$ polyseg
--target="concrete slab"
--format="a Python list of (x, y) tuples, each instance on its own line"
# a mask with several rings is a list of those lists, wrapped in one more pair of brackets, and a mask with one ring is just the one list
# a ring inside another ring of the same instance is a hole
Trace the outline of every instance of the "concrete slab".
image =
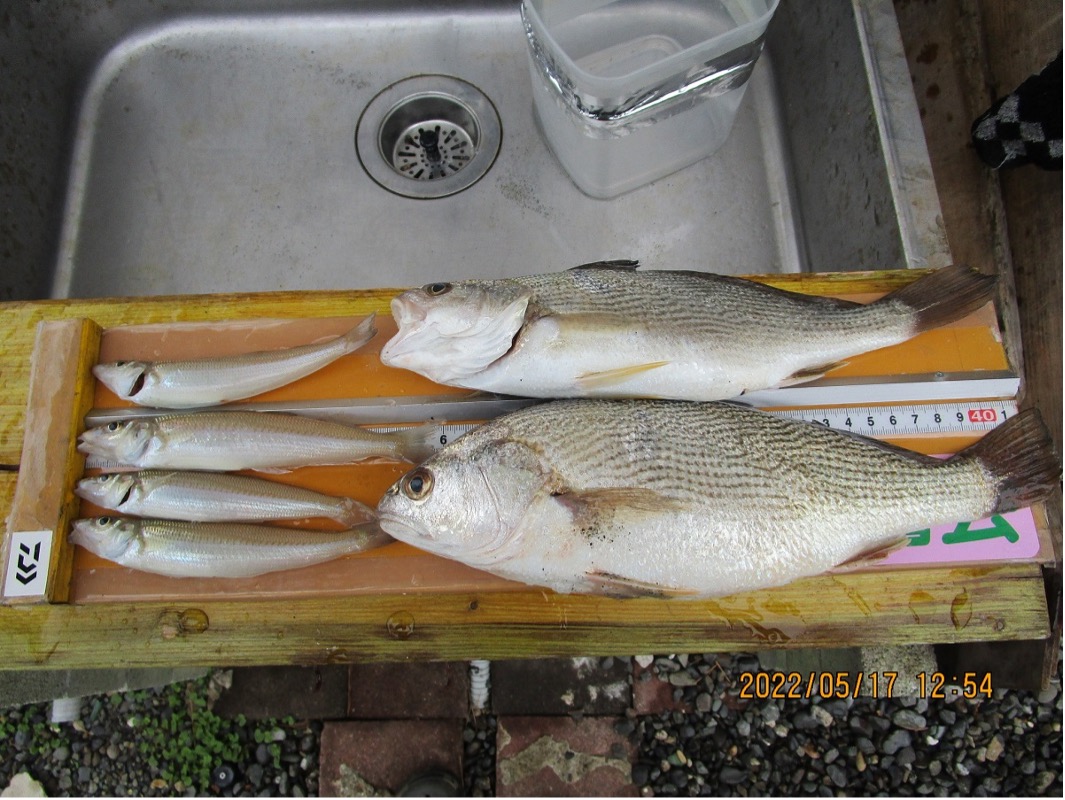
[(207, 674), (208, 668), (172, 668), (110, 669), (13, 671), (0, 671), (0, 709), (64, 698), (75, 698), (115, 691), (125, 691), (163, 686), (173, 683), (195, 680)]
[(797, 672), (804, 675), (811, 673), (838, 672), (858, 673), (862, 668), (861, 648), (827, 648), (821, 649), (803, 648), (793, 650), (783, 649), (759, 651), (756, 654), (763, 670), (783, 672)]
[(497, 731), (496, 796), (638, 796), (638, 791), (631, 778), (631, 765), (636, 748), (626, 737), (616, 732), (615, 727), (621, 720), (607, 717), (587, 717), (577, 720), (567, 717), (499, 717)]
[(231, 717), (242, 714), (249, 719), (282, 718), (287, 716), (307, 720), (344, 719), (347, 711), (347, 666), (316, 667), (282, 666), (234, 668), (231, 688), (221, 695), (214, 708), (217, 715)]
[(469, 666), (467, 662), (390, 663), (359, 664), (349, 667), (348, 684), (347, 717), (353, 719), (463, 719), (468, 715), (469, 701)]
[(589, 658), (561, 658), (493, 661), (491, 665), (491, 699), (493, 713), (502, 716), (562, 715), (576, 713), (598, 716), (623, 714), (631, 705), (630, 658)]
[(435, 771), (445, 771), (461, 782), (463, 745), (462, 738), (463, 724), (461, 720), (399, 720), (395, 721), (351, 721), (326, 723), (321, 736), (319, 794), (324, 797), (372, 796), (384, 792), (395, 794), (413, 777)]

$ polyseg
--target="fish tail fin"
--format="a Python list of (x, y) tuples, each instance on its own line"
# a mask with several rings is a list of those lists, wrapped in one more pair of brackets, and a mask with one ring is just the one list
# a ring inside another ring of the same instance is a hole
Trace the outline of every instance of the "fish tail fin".
[(994, 512), (1002, 512), (1030, 505), (1044, 499), (1061, 486), (1061, 464), (1041, 415), (1033, 408), (1021, 412), (987, 434), (979, 441), (955, 456), (976, 459), (990, 475), (998, 490), (998, 499)]
[(877, 303), (889, 303), (900, 302), (911, 309), (915, 316), (914, 334), (940, 327), (968, 315), (992, 300), (997, 279), (993, 276), (985, 275), (965, 266), (954, 265), (939, 269), (881, 298)]
[(375, 324), (375, 320), (376, 312), (373, 312), (357, 326), (342, 336), (347, 346), (347, 352), (353, 352), (359, 349), (365, 345), (376, 335), (377, 331)]
[(420, 425), (402, 429), (396, 432), (396, 436), (400, 439), (399, 448), (401, 457), (414, 464), (419, 464), (437, 451), (439, 447), (439, 436), (436, 425), (432, 423), (427, 423)]
[(366, 523), (375, 523), (377, 519), (376, 511), (353, 498), (340, 498), (340, 507), (337, 512), (332, 518), (347, 528), (353, 528)]

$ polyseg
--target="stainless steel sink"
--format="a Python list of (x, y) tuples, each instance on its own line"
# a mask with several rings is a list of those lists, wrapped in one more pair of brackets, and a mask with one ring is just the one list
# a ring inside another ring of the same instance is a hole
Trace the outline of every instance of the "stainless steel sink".
[[(41, 2), (7, 5), (0, 14), (0, 259), (0, 299), (404, 286), (442, 279), (512, 275), (558, 269), (602, 258), (639, 258), (646, 266), (737, 273), (939, 266), (951, 260), (891, 0), (782, 2), (731, 138), (716, 155), (614, 200), (593, 200), (575, 188), (545, 145), (534, 118), (518, 0), (294, 2), (198, 0)], [(425, 200), (411, 171), (418, 154), (384, 154), (409, 170), (403, 175), (384, 162), (379, 147), (355, 144), (360, 121), (377, 129), (398, 104), (405, 112), (390, 121), (397, 147), (407, 127), (445, 118), (441, 135), (465, 137), (455, 164), (479, 158), (476, 181)], [(471, 86), (485, 101), (460, 101), (473, 115), (417, 99), (454, 95), (456, 86)]]

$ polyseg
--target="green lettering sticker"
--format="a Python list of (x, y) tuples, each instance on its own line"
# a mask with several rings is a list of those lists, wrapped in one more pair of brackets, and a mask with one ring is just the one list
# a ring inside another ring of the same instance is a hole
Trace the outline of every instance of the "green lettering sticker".
[(931, 529), (924, 529), (907, 534), (910, 540), (907, 546), (911, 547), (918, 546), (925, 546), (931, 543)]
[(991, 515), (991, 527), (974, 530), (970, 528), (972, 523), (968, 522), (960, 523), (953, 532), (943, 535), (943, 543), (947, 545), (960, 544), (971, 542), (987, 540), (1001, 537), (1006, 539), (1009, 543), (1014, 544), (1020, 539), (1020, 534), (1001, 515)]

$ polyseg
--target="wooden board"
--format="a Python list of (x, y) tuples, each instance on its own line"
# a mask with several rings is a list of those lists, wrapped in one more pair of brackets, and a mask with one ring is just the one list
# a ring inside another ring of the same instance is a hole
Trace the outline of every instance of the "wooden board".
[(77, 439), (94, 396), (91, 366), (96, 361), (101, 330), (93, 323), (82, 319), (40, 323), (31, 365), (29, 396), (25, 426), (33, 435), (25, 439), (5, 540), (3, 564), (5, 568), (4, 601), (9, 603), (64, 602), (69, 598), (74, 548), (66, 541), (71, 522), (78, 512), (78, 502), (72, 487), (83, 472), (84, 458), (77, 450)]
[(909, 573), (824, 576), (798, 581), (788, 586), (709, 601), (621, 600), (526, 590), (494, 593), (416, 593), (340, 598), (132, 602), (0, 609), (0, 659), (7, 669), (202, 665), (313, 664), (373, 661), (488, 659), (688, 652), (728, 652), (758, 649), (933, 643), (1045, 638), (1048, 628), (1042, 577), (1037, 565), (1020, 564), (972, 569), (932, 569)]
[[(457, 658), (700, 650), (761, 645), (790, 647), (1038, 638), (1048, 630), (1042, 575), (1036, 563), (961, 568), (941, 567), (823, 576), (776, 589), (705, 602), (617, 601), (594, 597), (565, 597), (517, 586), (395, 543), (374, 553), (246, 582), (178, 581), (136, 574), (81, 553), (75, 560), (73, 605), (0, 611), (0, 655), (11, 668), (216, 663), (304, 663), (399, 658)], [(371, 363), (390, 333), (389, 291), (352, 293), (328, 292), (225, 296), (207, 306), (198, 298), (149, 298), (127, 301), (74, 301), (7, 305), (0, 333), (12, 346), (0, 355), (0, 468), (11, 463), (11, 447), (22, 443), (21, 416), (10, 410), (19, 397), (25, 339), (20, 327), (36, 319), (88, 316), (103, 325), (102, 358), (149, 354), (160, 359), (209, 342), (208, 353), (289, 344), (344, 330), (370, 312), (380, 313), (382, 332), (371, 346), (306, 383), (261, 396), (259, 401), (353, 394), (350, 386), (338, 387), (366, 369), (378, 370), (364, 393), (388, 396), (453, 391)], [(906, 344), (852, 360), (845, 369), (876, 373), (943, 368), (942, 353), (951, 354), (947, 370), (1002, 369), (1005, 365), (992, 311), (988, 308), (949, 329)], [(764, 280), (788, 289), (869, 299), (921, 276), (916, 272), (769, 277)], [(370, 504), (406, 467), (394, 465), (367, 473), (364, 468), (317, 468), (276, 477), (353, 495)], [(107, 391), (97, 389), (96, 405), (123, 405)], [(388, 588), (362, 580), (359, 574), (383, 581)], [(126, 325), (164, 325), (139, 330)]]
[[(374, 595), (402, 592), (493, 592), (521, 590), (522, 586), (397, 542), (385, 548), (311, 567), (240, 580), (166, 578), (118, 566), (78, 548), (71, 595), (76, 602), (108, 602), (125, 600), (294, 597)], [(347, 332), (366, 317), (333, 317), (290, 320), (266, 319), (115, 327), (103, 331), (99, 360), (171, 360), (220, 356), (303, 344)], [(857, 380), (897, 380), (899, 375), (941, 372), (973, 374), (1003, 370), (1006, 365), (990, 305), (953, 325), (923, 334), (908, 342), (851, 359), (831, 376)], [(364, 348), (299, 381), (250, 399), (250, 403), (279, 403), (349, 398), (471, 395), (470, 391), (437, 385), (409, 371), (387, 368), (380, 362), (380, 350), (397, 330), (389, 314), (377, 318), (378, 335)], [(312, 467), (264, 477), (335, 495), (349, 496), (372, 507), (410, 465), (377, 463), (335, 467)], [(898, 443), (926, 453), (951, 452), (975, 441), (973, 436), (944, 439), (911, 438)], [(97, 382), (95, 408), (102, 409), (133, 407)], [(839, 295), (858, 302), (872, 302), (880, 293)], [(105, 512), (85, 503), (83, 517)]]

